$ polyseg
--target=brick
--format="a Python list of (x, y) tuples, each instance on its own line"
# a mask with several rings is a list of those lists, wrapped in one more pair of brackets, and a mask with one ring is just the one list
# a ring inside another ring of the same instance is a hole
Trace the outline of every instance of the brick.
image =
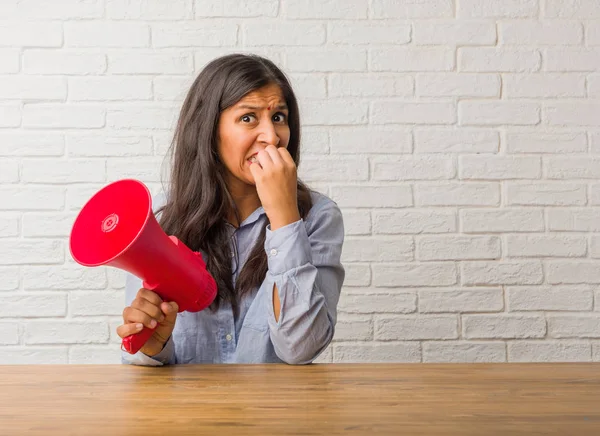
[(543, 54), (544, 60), (544, 71), (569, 72), (596, 72), (600, 67), (600, 49), (572, 48), (565, 49), (559, 48), (549, 48), (544, 50)]
[(93, 106), (74, 104), (55, 104), (47, 103), (33, 104), (24, 105), (23, 114), (23, 126), (34, 128), (100, 128), (105, 126), (106, 110), (100, 106)]
[(371, 234), (371, 218), (370, 211), (366, 210), (349, 210), (342, 210), (345, 234), (349, 236), (358, 235), (367, 235)]
[[(115, 290), (124, 290), (125, 286), (126, 273), (122, 270), (117, 268), (107, 268), (106, 270), (108, 281), (108, 288)], [(118, 298), (122, 300), (122, 296)]]
[(21, 124), (21, 117), (22, 119), (21, 109), (20, 105), (14, 103), (10, 104), (0, 104), (0, 128), (11, 127), (19, 127)]
[(555, 341), (544, 340), (546, 341), (512, 341), (508, 343), (508, 356), (510, 362), (587, 362), (591, 361), (591, 347), (589, 343), (581, 342)]
[(152, 82), (150, 78), (138, 77), (73, 77), (69, 79), (69, 100), (74, 101), (100, 101), (121, 100), (125, 101), (138, 100), (152, 100)]
[(390, 123), (403, 124), (454, 124), (456, 121), (456, 107), (454, 103), (435, 102), (433, 103), (400, 102), (396, 101), (376, 101), (371, 104), (370, 118), (374, 124), (386, 124)]
[(494, 23), (482, 21), (435, 21), (431, 22), (420, 22), (419, 25), (414, 27), (413, 42), (417, 45), (444, 45), (448, 46), (457, 45), (495, 45), (496, 41), (496, 27)]
[(137, 159), (135, 165), (131, 165), (131, 161), (128, 159), (118, 159), (115, 158), (107, 160), (106, 164), (106, 176), (109, 181), (115, 181), (126, 178), (131, 178), (141, 180), (145, 182), (161, 182), (161, 167), (163, 164), (163, 159), (153, 158)]
[(383, 207), (407, 207), (413, 205), (412, 198), (412, 191), (410, 186), (363, 186), (332, 186), (331, 191), (332, 197), (340, 207), (372, 208)]
[(500, 76), (489, 74), (469, 74), (465, 73), (461, 74), (452, 73), (432, 74), (427, 73), (416, 75), (416, 95), (428, 97), (500, 97)]
[(596, 284), (600, 283), (600, 262), (594, 261), (587, 261), (580, 260), (576, 261), (557, 261), (547, 262), (546, 267), (546, 279), (549, 284)]
[(450, 18), (454, 17), (454, 5), (452, 0), (407, 0), (400, 2), (393, 0), (372, 0), (371, 7), (371, 18), (379, 19), (402, 18)]
[(61, 47), (63, 40), (63, 32), (61, 23), (40, 21), (36, 22), (24, 21), (19, 22), (4, 22), (0, 23), (0, 47)]
[(396, 237), (392, 238), (388, 237), (384, 239), (371, 237), (359, 238), (354, 237), (345, 239), (342, 252), (342, 256), (343, 262), (380, 262), (409, 261), (414, 259), (414, 240), (410, 237)]
[(359, 97), (387, 97), (396, 95), (403, 96), (412, 96), (414, 86), (412, 76), (403, 76), (381, 73), (372, 73), (370, 74), (331, 74), (329, 77), (329, 97), (346, 97), (350, 96)]
[(367, 71), (367, 52), (363, 49), (310, 49), (300, 48), (294, 50), (293, 53), (286, 54), (286, 61), (287, 69), (291, 72), (346, 72)]
[(587, 96), (590, 98), (600, 98), (600, 75), (588, 75), (587, 80)]
[(406, 263), (386, 264), (382, 263), (372, 264), (373, 276), (373, 283), (375, 287), (394, 287), (417, 286), (451, 286), (457, 283), (457, 274), (456, 265), (452, 262), (428, 262), (426, 263)]
[(84, 22), (73, 21), (64, 23), (65, 47), (85, 48), (108, 47), (118, 48), (137, 47), (150, 47), (150, 30), (148, 24), (128, 22), (127, 23), (102, 21), (92, 22), (88, 21)]
[(418, 48), (371, 49), (370, 60), (369, 64), (370, 70), (377, 72), (382, 72), (391, 71), (395, 72), (430, 71), (452, 71), (455, 66), (455, 58), (454, 51), (447, 48), (439, 48), (422, 47)]
[(55, 238), (62, 237), (66, 238), (70, 236), (72, 226), (76, 218), (76, 214), (52, 213), (24, 213), (22, 220), (22, 230), (24, 238), (37, 237), (51, 237)]
[(585, 86), (585, 76), (576, 74), (549, 74), (525, 75), (505, 74), (503, 77), (503, 89), (504, 95), (509, 98), (555, 98), (578, 97), (585, 97), (586, 93)]
[(591, 209), (569, 208), (571, 209), (549, 209), (547, 213), (548, 217), (548, 229), (551, 231), (566, 231), (589, 232), (600, 232), (600, 209), (595, 208)]
[(170, 104), (135, 104), (120, 106), (108, 107), (106, 117), (106, 125), (111, 128), (118, 129), (131, 129), (135, 128), (144, 129), (162, 129), (169, 130), (175, 126), (178, 113), (175, 107)]
[(369, 45), (382, 44), (392, 44), (397, 45), (411, 43), (411, 38), (410, 33), (411, 29), (410, 24), (397, 23), (391, 24), (387, 24), (376, 22), (365, 23), (359, 22), (354, 22), (351, 27), (344, 23), (339, 23), (333, 22), (329, 25), (328, 36), (328, 42), (335, 44)]
[(308, 126), (313, 125), (347, 125), (366, 124), (368, 119), (368, 105), (355, 99), (351, 100), (341, 99), (331, 100), (304, 100), (301, 104), (300, 110), (303, 115), (303, 123)]
[(595, 0), (546, 0), (545, 14), (544, 16), (548, 18), (579, 18), (589, 20), (589, 19), (600, 18), (600, 4)]
[(369, 154), (398, 154), (411, 153), (412, 149), (412, 137), (409, 130), (384, 126), (375, 128), (371, 127), (350, 126), (348, 127), (335, 127), (330, 130), (331, 140), (331, 154), (348, 154), (363, 153), (367, 150), (368, 144), (378, 144), (378, 148), (368, 149)]
[(558, 21), (551, 22), (545, 21), (528, 21), (521, 20), (517, 21), (499, 22), (499, 27), (500, 43), (504, 45), (517, 45), (532, 46), (549, 45), (553, 46), (562, 45), (580, 45), (583, 40), (583, 29), (581, 23)]
[(0, 74), (11, 73), (15, 73), (19, 72), (20, 68), (20, 50), (16, 49), (4, 49), (0, 48)]
[(0, 345), (13, 345), (19, 343), (19, 325), (15, 322), (0, 322)]
[(517, 179), (536, 179), (541, 177), (541, 159), (537, 157), (488, 156), (459, 156), (459, 177), (462, 179), (496, 180)]
[(516, 48), (512, 49), (502, 48), (479, 48), (462, 47), (458, 49), (458, 61), (459, 71), (474, 72), (534, 72), (539, 70), (541, 65), (541, 54), (536, 50)]
[(458, 336), (458, 321), (456, 316), (444, 316), (428, 315), (424, 316), (405, 315), (401, 316), (376, 316), (374, 322), (374, 336), (376, 340), (415, 340), (438, 339), (456, 339)]
[(125, 304), (122, 291), (74, 291), (69, 293), (69, 314), (72, 316), (89, 316), (112, 315), (117, 316), (122, 314)]
[(152, 46), (157, 48), (176, 47), (218, 47), (233, 46), (237, 44), (238, 24), (227, 22), (216, 24), (209, 22), (176, 22), (178, 23), (158, 24), (152, 24)]
[(389, 157), (375, 157), (371, 159), (373, 164), (372, 179), (380, 181), (413, 180), (430, 180), (451, 179), (455, 177), (454, 161), (445, 157), (429, 156)]
[(470, 339), (512, 339), (543, 338), (546, 333), (546, 323), (543, 315), (523, 315), (519, 314), (501, 315), (485, 315), (464, 315), (462, 324), (463, 328), (464, 337)]
[(473, 183), (420, 184), (415, 187), (415, 193), (416, 205), (421, 206), (497, 206), (500, 201), (500, 196), (499, 185), (496, 183)]
[(411, 313), (416, 311), (417, 303), (416, 292), (398, 292), (394, 291), (389, 293), (375, 292), (368, 288), (364, 292), (355, 290), (351, 287), (341, 292), (338, 308), (338, 311), (345, 313), (367, 314), (378, 313)]
[(63, 241), (55, 240), (4, 240), (0, 247), (0, 265), (22, 265), (45, 264), (59, 264), (64, 262), (64, 248)]
[(417, 259), (422, 261), (437, 260), (465, 260), (496, 259), (501, 256), (501, 245), (499, 237), (475, 236), (425, 236), (417, 238)]
[(195, 14), (197, 18), (232, 17), (241, 17), (245, 18), (266, 16), (267, 17), (276, 17), (279, 12), (279, 2), (275, 0), (196, 0)]
[(600, 258), (600, 237), (596, 235), (592, 235), (590, 238), (590, 256), (593, 258)]
[[(194, 18), (193, 13), (193, 6), (194, 0), (172, 0), (166, 3), (161, 0), (129, 0), (125, 2), (118, 0), (107, 0), (106, 9), (108, 19), (125, 20), (182, 20)], [(208, 8), (203, 1), (204, 9)]]
[(10, 215), (0, 214), (0, 238), (15, 238), (19, 236), (19, 229), (20, 215)]
[(497, 132), (487, 130), (462, 129), (458, 130), (454, 129), (439, 129), (431, 128), (423, 129), (417, 128), (414, 133), (415, 149), (416, 153), (498, 153), (500, 140)]
[(462, 0), (458, 2), (458, 18), (514, 18), (537, 17), (538, 13), (538, 0), (504, 0), (500, 2), (493, 0)]
[(7, 365), (58, 364), (64, 364), (68, 363), (68, 359), (67, 355), (69, 347), (3, 347), (2, 352), (0, 355), (0, 364)]
[[(324, 155), (330, 153), (329, 140), (329, 129), (326, 127), (308, 127), (302, 129), (301, 142), (301, 146), (302, 156), (305, 156), (309, 154), (316, 155)], [(300, 165), (303, 165), (304, 157), (302, 157)]]
[(180, 77), (168, 77), (161, 76), (153, 78), (152, 85), (155, 99), (159, 101), (163, 100), (170, 101), (176, 101), (182, 103), (191, 87), (193, 81), (193, 77), (186, 76)]
[(0, 267), (0, 291), (11, 291), (19, 289), (20, 276), (18, 267)]
[(547, 314), (548, 330), (549, 336), (553, 338), (600, 338), (600, 315), (596, 314), (571, 314), (567, 315), (561, 314)]
[(103, 1), (99, 0), (89, 0), (85, 1), (77, 0), (61, 0), (60, 2), (48, 3), (41, 3), (36, 0), (21, 0), (17, 2), (12, 1), (0, 3), (0, 17), (10, 17), (29, 20), (56, 20), (81, 19), (102, 18), (104, 12)]
[(470, 312), (495, 312), (502, 311), (504, 306), (502, 288), (480, 288), (460, 289), (456, 289), (434, 290), (436, 289), (419, 290), (418, 304), (420, 313)]
[(85, 364), (92, 364), (101, 365), (112, 364), (116, 365), (121, 364), (121, 353), (119, 347), (115, 346), (110, 346), (109, 348), (97, 346), (85, 346), (73, 346), (69, 348), (68, 360), (69, 364), (74, 364), (78, 365)]
[(94, 53), (72, 50), (46, 50), (30, 49), (23, 52), (23, 71), (28, 74), (48, 74), (71, 75), (101, 74), (105, 72), (107, 67), (106, 55), (101, 53)]
[(60, 265), (55, 266), (24, 266), (21, 271), (24, 291), (43, 290), (73, 290), (104, 289), (107, 284), (105, 268), (85, 268), (79, 266), (75, 267)]
[(342, 316), (337, 318), (335, 334), (333, 340), (337, 342), (340, 341), (361, 341), (372, 340), (373, 336), (373, 325), (370, 317), (343, 314)]
[(346, 181), (350, 182), (357, 181), (366, 181), (369, 177), (369, 165), (368, 161), (360, 156), (352, 157), (331, 157), (326, 157), (304, 158), (302, 167), (299, 170), (299, 176), (308, 182), (319, 181), (325, 182), (332, 181)]
[(67, 312), (67, 293), (25, 293), (3, 294), (3, 303), (0, 309), (0, 316), (6, 318), (29, 317), (53, 317), (66, 316)]
[(65, 196), (64, 189), (60, 187), (49, 187), (15, 185), (0, 187), (0, 210), (12, 210), (16, 211), (37, 210), (59, 210), (63, 209), (65, 202)]
[(456, 213), (453, 211), (422, 209), (424, 210), (412, 209), (411, 210), (391, 211), (375, 211), (373, 221), (373, 232), (376, 234), (409, 234), (432, 233), (452, 233), (457, 231), (457, 224)]
[(352, 343), (342, 344), (338, 343), (333, 345), (333, 361), (339, 363), (359, 363), (396, 362), (417, 363), (421, 361), (421, 350), (419, 342), (405, 342), (391, 343), (387, 342), (381, 343), (370, 342), (368, 343)]
[(346, 276), (344, 282), (344, 286), (359, 287), (369, 286), (371, 283), (371, 273), (369, 264), (348, 263), (344, 265), (346, 272)]
[(51, 77), (19, 76), (0, 76), (0, 98), (7, 100), (66, 100), (67, 94), (67, 86), (65, 78)]
[(600, 158), (586, 157), (564, 157), (558, 158), (553, 157), (545, 159), (546, 176), (550, 179), (597, 179), (600, 175), (600, 169), (598, 166), (600, 162)]
[(587, 22), (585, 27), (586, 27), (585, 35), (586, 34), (585, 41), (588, 46), (600, 45), (600, 23), (596, 22)]
[(105, 160), (72, 160), (40, 159), (27, 159), (22, 162), (21, 176), (23, 181), (29, 183), (38, 183), (59, 184), (96, 182), (100, 183), (106, 180)]
[(452, 341), (428, 341), (423, 343), (423, 362), (428, 363), (479, 363), (506, 362), (506, 351), (504, 342)]
[(125, 50), (108, 54), (108, 73), (113, 74), (180, 74), (184, 75), (193, 73), (194, 69), (194, 59), (191, 54), (184, 52), (172, 52), (150, 51), (146, 52), (141, 50), (132, 51)]
[(290, 19), (366, 19), (368, 14), (368, 0), (345, 0), (347, 1), (331, 0), (320, 1), (318, 0), (287, 0), (283, 5), (283, 16)]
[(507, 152), (512, 153), (555, 153), (559, 154), (568, 153), (582, 153), (587, 151), (587, 138), (585, 133), (580, 133), (576, 132), (570, 133), (526, 133), (508, 132), (506, 136), (507, 140)]
[(103, 184), (87, 184), (85, 185), (71, 185), (67, 186), (66, 203), (67, 203), (66, 208), (68, 210), (75, 211), (79, 211), (88, 200), (98, 191), (105, 185)]
[(25, 329), (25, 342), (27, 345), (32, 344), (64, 344), (107, 343), (108, 339), (108, 327), (106, 322), (102, 321), (31, 321), (26, 324)]
[(557, 103), (546, 103), (544, 109), (544, 119), (547, 124), (559, 126), (600, 126), (600, 120), (596, 115), (600, 109), (600, 104), (591, 102), (571, 103), (555, 102)]
[(525, 287), (510, 287), (506, 290), (507, 294), (508, 310), (511, 311), (592, 311), (594, 300), (593, 288), (590, 286), (583, 286), (547, 286)]
[(66, 139), (69, 156), (76, 157), (119, 157), (142, 156), (151, 156), (153, 148), (152, 138), (150, 136), (138, 135), (93, 135), (85, 134), (79, 135), (73, 134), (69, 134)]
[(16, 160), (6, 160), (4, 161), (0, 161), (0, 183), (17, 183), (19, 180), (19, 162)]
[(463, 262), (461, 265), (461, 276), (463, 284), (469, 286), (492, 285), (513, 285), (540, 284), (543, 280), (543, 272), (541, 262), (537, 261), (478, 261), (476, 262)]
[(587, 191), (586, 186), (581, 184), (545, 183), (526, 184), (524, 183), (513, 183), (509, 182), (505, 184), (506, 190), (506, 205), (526, 205), (549, 206), (585, 205), (587, 201)]
[[(192, 73), (198, 71), (205, 66), (211, 61), (219, 57), (229, 54), (236, 54), (240, 53), (244, 54), (257, 54), (265, 57), (271, 60), (277, 65), (284, 65), (284, 55), (287, 51), (280, 47), (273, 46), (259, 47), (242, 47), (237, 46), (233, 47), (224, 47), (220, 48), (214, 47), (199, 47), (194, 54), (195, 69), (192, 69)], [(292, 74), (296, 73), (288, 68), (286, 70), (286, 74)]]
[(535, 125), (541, 122), (541, 114), (540, 105), (536, 103), (524, 102), (488, 101), (481, 100), (479, 101), (460, 101), (458, 104), (458, 119), (460, 125)]

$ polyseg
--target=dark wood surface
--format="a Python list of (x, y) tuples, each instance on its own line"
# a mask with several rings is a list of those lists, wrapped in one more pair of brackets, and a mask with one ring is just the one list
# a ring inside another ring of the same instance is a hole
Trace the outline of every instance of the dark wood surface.
[(0, 435), (6, 435), (238, 435), (358, 435), (388, 434), (393, 435), (600, 435), (600, 364), (582, 363), (526, 364), (508, 363), (504, 364), (327, 364), (303, 366), (271, 365), (188, 365), (154, 368), (119, 365), (34, 365), (0, 366)]

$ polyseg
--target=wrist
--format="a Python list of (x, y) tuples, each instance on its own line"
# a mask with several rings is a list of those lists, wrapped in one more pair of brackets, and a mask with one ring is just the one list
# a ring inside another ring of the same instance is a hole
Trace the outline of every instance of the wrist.
[(278, 214), (272, 217), (269, 216), (270, 227), (273, 232), (278, 229), (293, 223), (301, 219), (299, 212), (296, 210), (283, 214)]

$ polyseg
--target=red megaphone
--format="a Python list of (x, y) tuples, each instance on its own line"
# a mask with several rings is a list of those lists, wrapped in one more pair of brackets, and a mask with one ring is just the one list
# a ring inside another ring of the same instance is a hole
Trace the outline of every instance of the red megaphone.
[[(78, 215), (73, 225), (70, 237), (70, 252), (75, 261), (81, 265), (91, 267), (105, 265), (125, 270), (142, 279), (144, 288), (151, 290), (159, 295), (165, 301), (176, 301), (180, 311), (198, 312), (209, 306), (217, 295), (217, 286), (215, 280), (209, 273), (201, 256), (191, 250), (174, 236), (167, 236), (156, 220), (152, 210), (152, 199), (148, 188), (138, 180), (125, 179), (109, 184), (96, 193), (84, 206)], [(145, 327), (139, 333), (123, 338), (122, 348), (135, 355), (156, 330)]]

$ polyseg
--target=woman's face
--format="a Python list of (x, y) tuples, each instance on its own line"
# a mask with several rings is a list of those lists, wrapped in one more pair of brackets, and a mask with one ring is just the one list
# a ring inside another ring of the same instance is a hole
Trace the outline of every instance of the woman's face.
[(222, 112), (219, 120), (218, 133), (218, 152), (221, 160), (227, 168), (226, 180), (228, 184), (235, 183), (236, 179), (246, 184), (255, 185), (254, 179), (250, 169), (250, 161), (255, 154), (271, 144), (278, 147), (287, 147), (289, 142), (290, 134), (288, 123), (288, 110), (280, 87), (275, 84), (270, 84), (248, 94), (235, 104)]

